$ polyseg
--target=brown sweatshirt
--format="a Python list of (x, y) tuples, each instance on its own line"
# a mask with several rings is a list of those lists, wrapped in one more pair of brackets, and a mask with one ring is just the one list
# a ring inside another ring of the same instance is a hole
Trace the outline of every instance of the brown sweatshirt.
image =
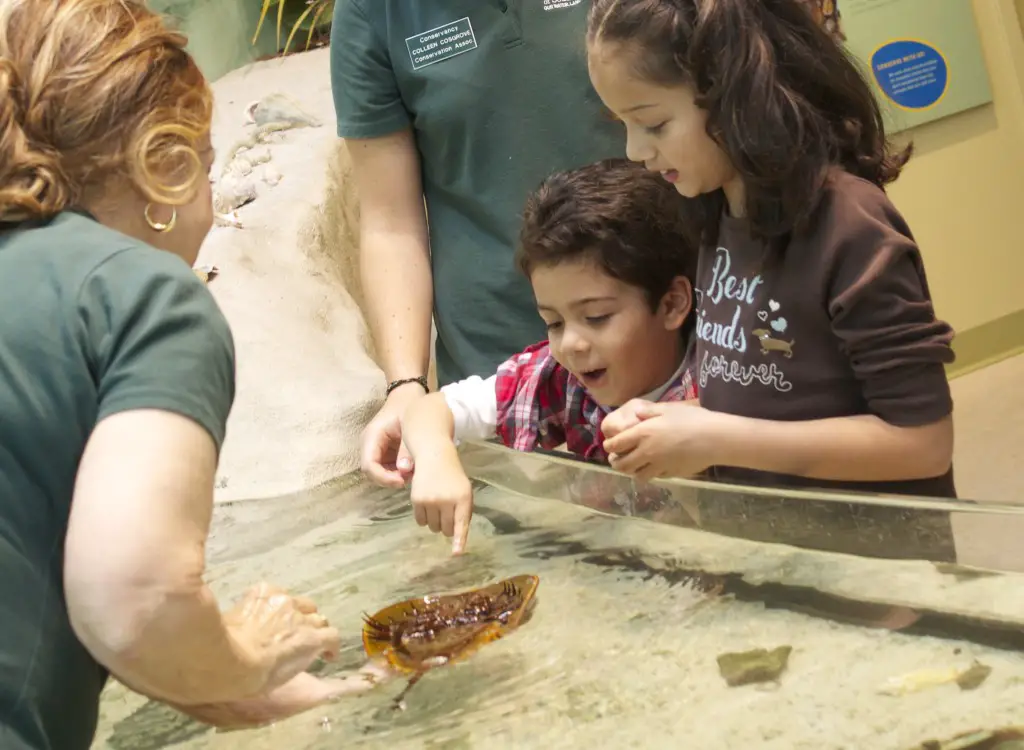
[[(937, 422), (952, 412), (951, 394), (943, 365), (953, 360), (951, 327), (935, 317), (920, 253), (905, 221), (880, 188), (837, 168), (832, 174), (808, 228), (793, 235), (781, 258), (769, 259), (763, 242), (752, 239), (743, 220), (723, 216), (717, 246), (702, 248), (698, 269), (695, 367), (701, 404), (706, 408), (759, 419), (791, 421), (871, 414), (897, 426), (919, 426)], [(709, 475), (725, 481), (772, 486), (809, 486), (955, 498), (952, 468), (934, 479), (890, 482), (834, 482), (715, 466)]]

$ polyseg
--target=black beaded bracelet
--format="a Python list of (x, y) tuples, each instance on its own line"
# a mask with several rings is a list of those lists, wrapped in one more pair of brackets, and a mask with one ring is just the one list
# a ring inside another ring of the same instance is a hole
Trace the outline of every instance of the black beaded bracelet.
[(417, 383), (422, 386), (422, 387), (426, 393), (430, 392), (426, 376), (417, 376), (419, 377), (408, 378), (392, 381), (387, 385), (385, 397), (387, 397), (397, 388), (404, 385), (412, 383)]

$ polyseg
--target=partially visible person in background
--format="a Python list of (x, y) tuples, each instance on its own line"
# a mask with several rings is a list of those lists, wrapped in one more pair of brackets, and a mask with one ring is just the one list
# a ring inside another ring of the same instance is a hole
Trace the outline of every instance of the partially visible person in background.
[(698, 248), (687, 244), (681, 210), (684, 200), (672, 186), (640, 165), (621, 160), (606, 160), (550, 176), (527, 200), (515, 263), (532, 285), (539, 317), (547, 327), (547, 338), (508, 358), (489, 377), (471, 376), (413, 403), (402, 417), (402, 433), (416, 466), (411, 493), (417, 523), (454, 538), (453, 552), (464, 551), (472, 510), (472, 490), (454, 447), (458, 440), (496, 438), (516, 450), (552, 449), (564, 443), (569, 451), (586, 459), (607, 463), (600, 423), (610, 411), (634, 398), (656, 401), (696, 400), (694, 380), (684, 361), (694, 327), (691, 315)]
[(212, 296), (190, 268), (212, 223), (210, 164), (211, 91), (178, 35), (135, 0), (6, 0), (0, 7), (0, 469), (0, 746), (5, 750), (86, 750), (92, 744), (100, 694), (109, 672), (130, 687), (207, 722), (232, 726), (272, 720), (331, 698), (339, 686), (305, 672), (313, 661), (338, 649), (338, 635), (311, 602), (262, 583), (224, 614), (203, 579), (216, 464), (235, 390), (232, 334)]
[(401, 414), (427, 391), (432, 311), (437, 329), (436, 362), (440, 385), (492, 373), (509, 355), (544, 337), (528, 282), (514, 269), (513, 255), (523, 201), (548, 173), (624, 154), (620, 126), (605, 114), (587, 76), (584, 49), (586, 2), (419, 0), (337, 0), (332, 21), (331, 68), (338, 131), (350, 150), (361, 211), (360, 266), (368, 319), (388, 384), (386, 404), (365, 430), (362, 443), (362, 469), (376, 482), (400, 488), (412, 471), (403, 452), (400, 470)]

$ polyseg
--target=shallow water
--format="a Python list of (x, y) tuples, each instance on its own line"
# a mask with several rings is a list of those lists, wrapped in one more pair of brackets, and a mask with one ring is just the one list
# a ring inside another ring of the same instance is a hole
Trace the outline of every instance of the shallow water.
[[(961, 568), (949, 504), (908, 501), (898, 508), (885, 500), (765, 495), (690, 483), (651, 493), (613, 474), (537, 456), (521, 457), (486, 446), (466, 449), (467, 468), (490, 484), (479, 484), (468, 554), (452, 559), (447, 540), (416, 526), (406, 494), (379, 490), (351, 475), (304, 495), (221, 505), (210, 544), (211, 584), (225, 603), (261, 578), (311, 596), (344, 636), (340, 660), (320, 669), (322, 674), (342, 674), (362, 666), (361, 616), (406, 598), (474, 587), (526, 572), (541, 577), (533, 618), (512, 635), (488, 645), (463, 664), (432, 671), (408, 694), (406, 711), (392, 711), (391, 701), (405, 683), (399, 680), (257, 731), (218, 733), (112, 684), (105, 694), (95, 748), (115, 750), (316, 750), (332, 748), (607, 747), (780, 748), (901, 750), (967, 730), (1024, 722), (1023, 575)], [(792, 645), (789, 665), (777, 683), (728, 688), (715, 663), (719, 653)], [(919, 670), (969, 666), (976, 659), (993, 668), (990, 676), (976, 691), (945, 684), (898, 697), (878, 692), (887, 681)], [(1024, 523), (1024, 515), (1011, 508), (969, 508), (964, 513), (1000, 516), (1002, 525)]]

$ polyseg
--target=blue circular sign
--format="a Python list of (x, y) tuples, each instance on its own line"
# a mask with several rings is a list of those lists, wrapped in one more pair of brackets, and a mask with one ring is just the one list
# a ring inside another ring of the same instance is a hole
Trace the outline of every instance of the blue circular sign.
[(936, 104), (946, 93), (949, 81), (949, 73), (946, 60), (939, 50), (928, 44), (913, 40), (894, 40), (878, 48), (871, 57), (871, 69), (876, 82), (885, 96), (899, 107), (912, 110), (926, 109)]

